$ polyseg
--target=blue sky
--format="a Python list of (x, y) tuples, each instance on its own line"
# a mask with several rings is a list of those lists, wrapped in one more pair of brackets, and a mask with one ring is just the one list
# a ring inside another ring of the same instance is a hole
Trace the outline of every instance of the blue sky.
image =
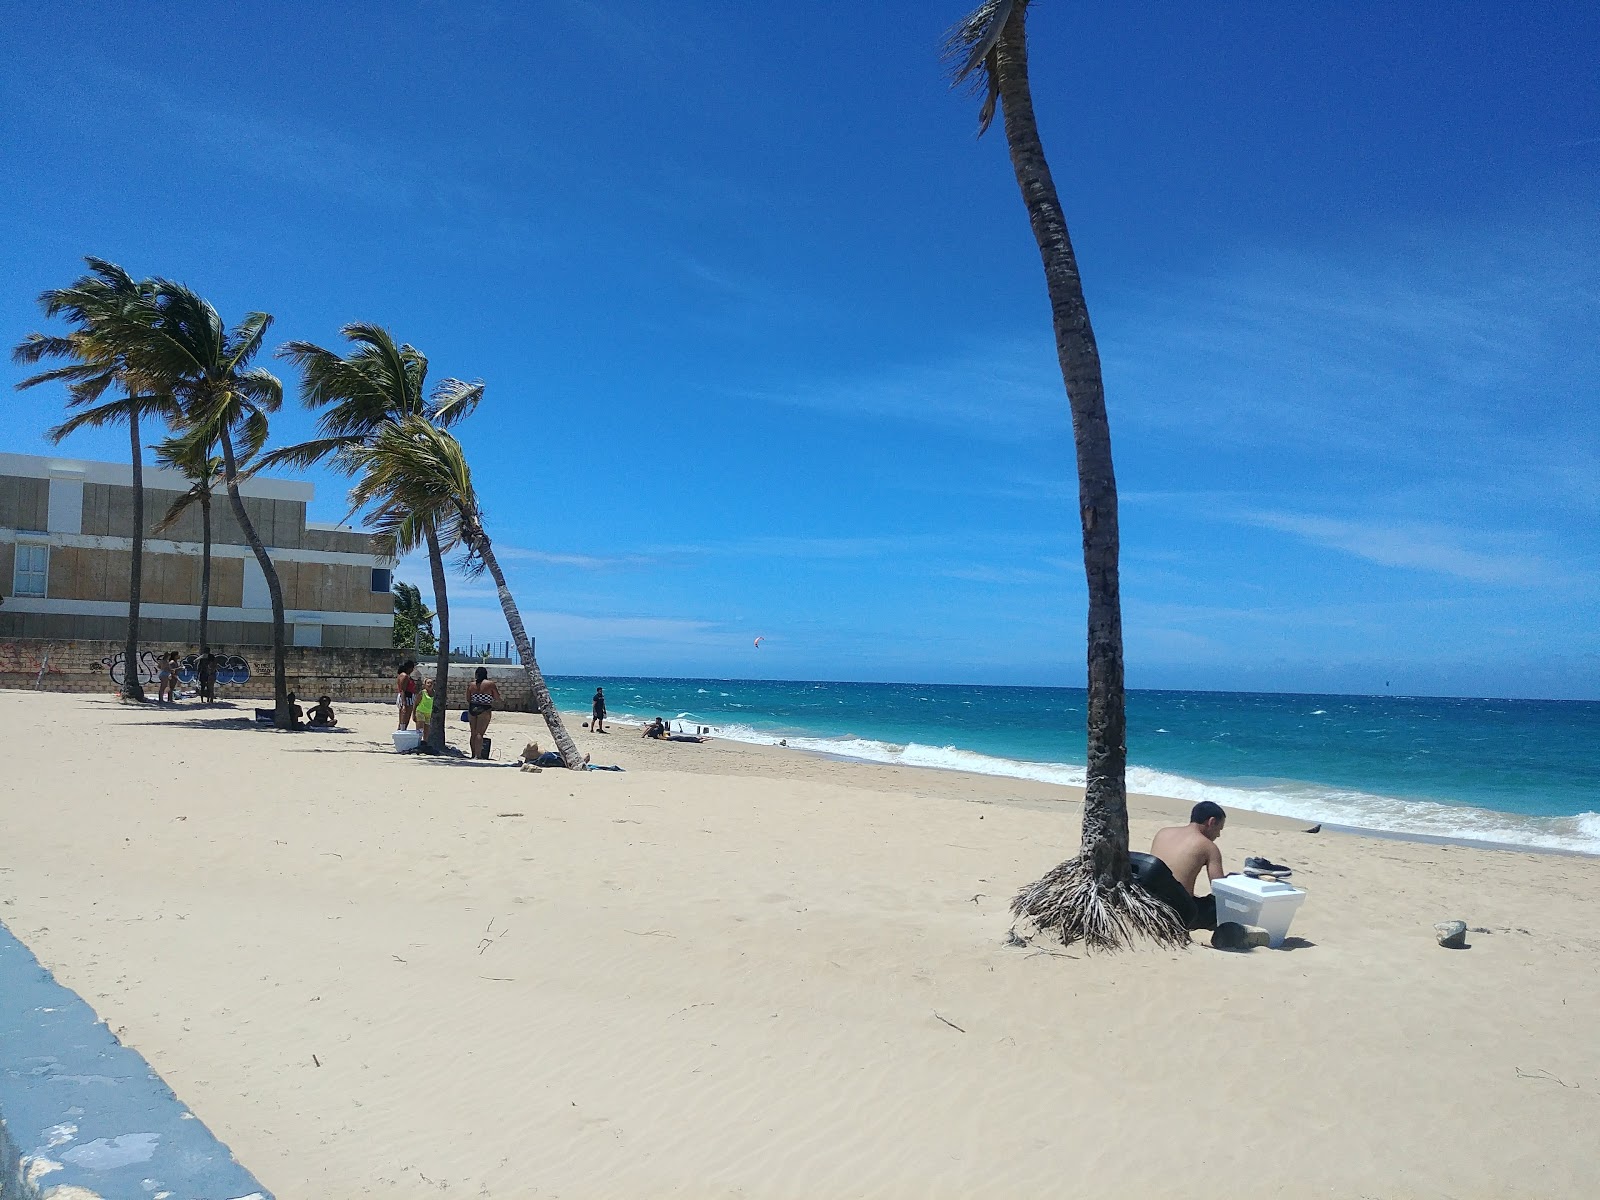
[[(191, 283), (232, 319), (253, 308), (276, 314), (275, 337), (334, 342), (344, 321), (377, 320), (430, 354), (435, 374), (484, 378), (488, 399), (463, 433), (497, 543), (548, 671), (1081, 685), (1083, 597), (1070, 435), (1040, 270), (999, 132), (974, 140), (976, 103), (946, 87), (936, 52), (962, 5), (825, 3), (789, 6), (548, 0), (541, 4), (267, 5), (196, 19), (191, 5), (13, 7), (0, 33), (0, 330), (9, 344), (40, 323), (32, 297), (75, 276), (86, 252)], [(1127, 675), (1132, 686), (1600, 697), (1600, 10), (1592, 4), (1092, 5), (1036, 0), (1030, 25), (1034, 95), (1102, 345), (1122, 501)], [(6, 449), (44, 453), (53, 397), (9, 392), (20, 371), (6, 363)], [(452, 605), (460, 639), (506, 636), (491, 591), (463, 580)], [(69, 453), (118, 459), (125, 445), (115, 434), (74, 438)], [(342, 517), (342, 482), (322, 474), (314, 518)], [(306, 435), (312, 418), (291, 403), (276, 426), (284, 441)]]

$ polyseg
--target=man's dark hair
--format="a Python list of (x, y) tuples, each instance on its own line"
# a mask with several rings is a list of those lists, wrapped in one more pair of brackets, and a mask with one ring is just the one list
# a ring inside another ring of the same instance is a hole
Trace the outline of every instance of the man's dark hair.
[(1226, 814), (1221, 806), (1211, 801), (1203, 801), (1196, 804), (1192, 809), (1190, 819), (1193, 824), (1203, 825), (1213, 819), (1226, 820)]
[(328, 695), (323, 695), (319, 697), (319, 704), (329, 704), (332, 698)]

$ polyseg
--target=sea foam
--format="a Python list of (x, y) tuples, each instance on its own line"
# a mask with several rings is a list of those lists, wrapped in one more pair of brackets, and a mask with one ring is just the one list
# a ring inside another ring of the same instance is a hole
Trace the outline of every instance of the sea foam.
[[(1256, 787), (1209, 783), (1158, 770), (1130, 764), (1126, 776), (1128, 792), (1195, 803), (1207, 799), (1231, 808), (1390, 833), (1451, 838), (1600, 854), (1600, 812), (1586, 812), (1571, 816), (1525, 816), (1473, 807), (1391, 797), (1287, 781)], [(713, 736), (751, 744), (776, 745), (781, 741), (789, 748), (867, 762), (957, 771), (1080, 787), (1086, 782), (1081, 765), (1008, 759), (950, 746), (932, 746), (913, 742), (904, 745), (856, 737), (785, 736), (739, 724), (713, 726)]]

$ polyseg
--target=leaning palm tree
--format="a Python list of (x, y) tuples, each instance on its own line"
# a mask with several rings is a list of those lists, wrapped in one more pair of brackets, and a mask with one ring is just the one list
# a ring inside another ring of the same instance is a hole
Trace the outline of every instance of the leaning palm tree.
[[(127, 372), (127, 350), (145, 334), (143, 302), (148, 285), (134, 281), (122, 268), (104, 260), (87, 257), (88, 273), (66, 288), (48, 291), (38, 298), (46, 317), (64, 317), (75, 327), (64, 337), (32, 332), (13, 351), (14, 362), (35, 364), (47, 359), (69, 359), (69, 364), (26, 378), (16, 385), (20, 390), (56, 380), (68, 384), (68, 407), (77, 411), (49, 432), (57, 444), (77, 430), (126, 423), (130, 436), (133, 504), (128, 618), (124, 643), (122, 695), (128, 699), (145, 699), (137, 670), (144, 539), (144, 494), (142, 468), (141, 421), (146, 419), (169, 420), (173, 414), (171, 396), (137, 386)], [(103, 399), (112, 388), (125, 394), (111, 400)]]
[(1125, 779), (1126, 766), (1124, 672), (1119, 587), (1119, 542), (1117, 496), (1100, 361), (1072, 243), (1035, 121), (1028, 75), (1025, 23), (1030, 0), (986, 0), (951, 31), (945, 47), (957, 83), (972, 81), (984, 91), (978, 133), (986, 131), (999, 104), (1011, 161), (1043, 263), (1058, 357), (1072, 417), (1079, 484), (1079, 506), (1088, 597), (1086, 786), (1079, 854), (1022, 890), (1012, 903), (1013, 913), (1070, 944), (1081, 940), (1093, 948), (1115, 949), (1145, 938), (1172, 945), (1187, 945), (1187, 933), (1174, 911), (1145, 892), (1131, 877)]
[(128, 369), (155, 389), (173, 395), (180, 407), (182, 428), (221, 450), (224, 484), (236, 520), (261, 569), (267, 585), (273, 616), (275, 725), (284, 729), (293, 728), (293, 707), (288, 699), (284, 600), (280, 578), (243, 503), (238, 486), (244, 477), (242, 448), (263, 445), (268, 433), (268, 414), (282, 406), (282, 383), (265, 369), (248, 365), (259, 350), (273, 318), (266, 313), (249, 313), (229, 332), (213, 305), (182, 284), (157, 279), (151, 284), (149, 334), (128, 352)]
[(534, 707), (544, 718), (566, 767), (582, 768), (583, 758), (566, 730), (548, 690), (519, 611), (482, 524), (482, 514), (464, 453), (458, 441), (425, 417), (415, 416), (382, 425), (370, 440), (350, 452), (359, 477), (351, 493), (352, 507), (369, 507), (368, 524), (380, 536), (394, 541), (398, 553), (421, 544), (424, 528), (433, 527), (442, 547), (463, 549), (469, 572), (488, 571), (496, 584), (499, 601), (528, 676)]
[[(152, 528), (157, 534), (171, 529), (189, 509), (198, 504), (201, 512), (202, 540), (199, 622), (199, 647), (202, 654), (209, 650), (209, 618), (213, 523), (212, 501), (216, 488), (225, 485), (224, 463), (220, 456), (212, 453), (217, 442), (208, 430), (191, 429), (168, 438), (154, 447), (158, 459), (164, 467), (180, 472), (192, 482), (190, 488), (175, 498), (163, 516)], [(244, 466), (261, 448), (259, 442), (240, 444), (236, 449), (242, 477), (254, 472)], [(265, 434), (264, 425), (246, 426), (246, 432)]]
[[(483, 382), (445, 378), (430, 391), (425, 387), (429, 363), (425, 354), (408, 344), (397, 344), (388, 330), (372, 323), (351, 323), (340, 332), (354, 346), (345, 356), (307, 341), (288, 341), (277, 353), (302, 368), (301, 398), (308, 408), (321, 408), (317, 438), (264, 455), (262, 465), (291, 465), (303, 468), (325, 460), (347, 474), (354, 473), (353, 451), (370, 441), (385, 423), (415, 416), (425, 417), (441, 427), (449, 427), (470, 414), (484, 395)], [(449, 612), (444, 558), (437, 533), (424, 522), (420, 533), (428, 552), (438, 626), (438, 650), (435, 655), (435, 710), (426, 735), (430, 744), (442, 750), (445, 743), (445, 703), (448, 693)]]

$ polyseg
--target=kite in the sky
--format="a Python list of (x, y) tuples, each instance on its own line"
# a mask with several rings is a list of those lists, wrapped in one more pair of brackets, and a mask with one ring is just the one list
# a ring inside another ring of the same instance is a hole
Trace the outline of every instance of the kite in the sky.
[(754, 647), (759, 649), (761, 643), (764, 639), (764, 635), (762, 636), (757, 636), (754, 640)]

